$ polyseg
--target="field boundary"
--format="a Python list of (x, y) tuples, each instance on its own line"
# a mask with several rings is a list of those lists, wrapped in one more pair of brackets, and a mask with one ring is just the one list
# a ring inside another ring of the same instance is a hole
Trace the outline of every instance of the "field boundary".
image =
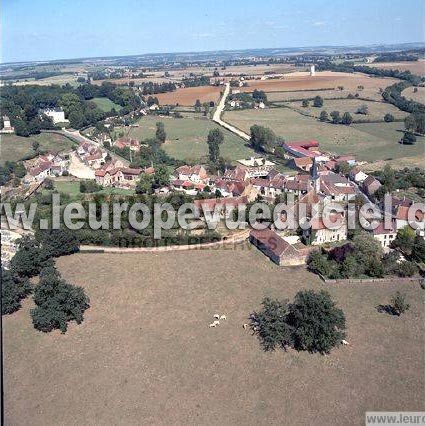
[(387, 283), (402, 282), (413, 282), (418, 281), (422, 278), (420, 276), (410, 277), (398, 277), (376, 278), (358, 278), (336, 279), (328, 279), (324, 277), (324, 276), (320, 274), (315, 274), (319, 276), (322, 281), (326, 284), (361, 284), (378, 283), (389, 282)]

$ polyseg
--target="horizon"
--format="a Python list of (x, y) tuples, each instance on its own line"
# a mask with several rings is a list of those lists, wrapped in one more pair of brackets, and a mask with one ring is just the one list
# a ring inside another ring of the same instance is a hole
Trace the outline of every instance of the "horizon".
[[(266, 0), (261, 11), (253, 0), (244, 3), (241, 11), (238, 4), (228, 4), (221, 0), (198, 11), (193, 0), (177, 5), (167, 1), (158, 5), (127, 0), (118, 11), (112, 2), (94, 1), (86, 4), (80, 0), (73, 2), (71, 6), (63, 0), (54, 3), (48, 0), (41, 11), (28, 0), (12, 1), (4, 0), (2, 18), (2, 64), (25, 62), (39, 62), (78, 59), (165, 54), (250, 50), (255, 49), (280, 49), (390, 45), (424, 43), (423, 4), (420, 0), (412, 0), (408, 5), (400, 1), (388, 3), (382, 0), (376, 0), (373, 10), (365, 0), (336, 9), (332, 1), (322, 0), (311, 3), (304, 0), (296, 2), (292, 0), (283, 5), (275, 0)], [(369, 15), (366, 23), (364, 18), (366, 11)], [(149, 17), (145, 12), (149, 6)]]

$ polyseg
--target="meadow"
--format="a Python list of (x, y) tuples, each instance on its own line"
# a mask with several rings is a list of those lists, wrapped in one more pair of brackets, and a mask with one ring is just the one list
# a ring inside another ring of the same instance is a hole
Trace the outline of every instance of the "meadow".
[(415, 145), (408, 146), (399, 144), (404, 126), (403, 122), (381, 123), (353, 124), (349, 126), (320, 122), (314, 118), (302, 115), (289, 108), (271, 108), (273, 109), (257, 110), (229, 111), (224, 113), (224, 120), (247, 132), (253, 124), (263, 125), (272, 129), (279, 136), (289, 141), (294, 140), (318, 139), (321, 149), (327, 152), (338, 154), (354, 154), (358, 160), (372, 162), (379, 160), (403, 159), (405, 163), (423, 161), (425, 137), (419, 137)]
[[(424, 374), (424, 292), (417, 283), (378, 283), (371, 285), (342, 284), (327, 287), (316, 277), (302, 268), (284, 269), (273, 264), (254, 247), (243, 245), (236, 248), (179, 252), (123, 254), (78, 254), (57, 259), (57, 265), (66, 280), (84, 287), (91, 301), (82, 325), (71, 324), (66, 334), (37, 332), (33, 329), (29, 314), (34, 302), (26, 300), (21, 311), (3, 318), (5, 423), (25, 425), (84, 424), (207, 424), (219, 425), (242, 424), (334, 424), (363, 425), (365, 411), (399, 410), (420, 411), (423, 407)], [(250, 313), (259, 309), (263, 296), (292, 299), (299, 289), (327, 289), (346, 315), (349, 346), (340, 346), (327, 356), (293, 351), (263, 352), (256, 337), (242, 327)], [(404, 316), (396, 317), (377, 312), (376, 305), (387, 303), (397, 289), (406, 293), (411, 308)], [(215, 329), (207, 328), (216, 312), (226, 314), (228, 319)]]
[(3, 164), (7, 161), (18, 161), (30, 155), (34, 155), (34, 151), (32, 147), (33, 142), (37, 141), (40, 145), (40, 148), (47, 151), (54, 151), (58, 152), (65, 151), (72, 149), (75, 145), (71, 140), (59, 134), (53, 133), (43, 133), (36, 135), (32, 135), (28, 137), (23, 137), (15, 135), (0, 135), (0, 147), (1, 155), (0, 164)]
[(392, 62), (378, 63), (366, 64), (368, 66), (376, 68), (389, 69), (393, 69), (401, 71), (409, 71), (413, 74), (421, 76), (425, 76), (425, 60), (420, 60), (418, 61), (412, 61)]
[[(419, 86), (421, 87), (409, 87), (405, 89), (402, 93), (403, 96), (410, 100), (413, 100), (420, 103), (425, 104), (425, 87)], [(415, 91), (416, 88), (416, 93)]]
[[(313, 102), (309, 102), (309, 107), (302, 107), (301, 101), (285, 103), (287, 105), (301, 113), (306, 113), (315, 117), (319, 118), (321, 111), (326, 110), (329, 114), (333, 111), (339, 111), (341, 115), (347, 111), (352, 115), (354, 121), (363, 120), (371, 120), (375, 121), (379, 120), (383, 121), (385, 114), (390, 113), (396, 119), (402, 120), (409, 114), (403, 111), (390, 104), (382, 102), (374, 102), (357, 99), (325, 99), (322, 108), (313, 107)], [(368, 110), (368, 115), (357, 114), (358, 109), (366, 104)]]
[[(187, 113), (187, 117), (179, 119), (168, 117), (159, 117), (147, 116), (142, 118), (138, 121), (139, 127), (133, 127), (128, 131), (128, 135), (137, 139), (141, 140), (155, 136), (156, 122), (163, 121), (167, 135), (167, 139), (163, 147), (166, 152), (171, 156), (180, 160), (191, 160), (195, 161), (208, 155), (208, 147), (206, 142), (208, 133), (211, 129), (219, 127), (216, 123), (206, 118), (198, 117), (200, 115)], [(232, 160), (244, 158), (248, 158), (253, 155), (253, 150), (246, 146), (246, 142), (242, 139), (225, 129), (220, 128), (224, 135), (224, 141), (220, 148), (221, 155), (225, 158)]]
[(117, 112), (121, 109), (121, 106), (115, 103), (109, 99), (104, 97), (100, 98), (94, 98), (90, 100), (95, 103), (99, 109), (100, 109), (105, 112), (110, 112), (114, 107)]

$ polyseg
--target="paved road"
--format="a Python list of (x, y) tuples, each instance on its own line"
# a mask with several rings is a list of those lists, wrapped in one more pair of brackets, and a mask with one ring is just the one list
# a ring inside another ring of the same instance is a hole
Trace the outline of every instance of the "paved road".
[(213, 121), (237, 135), (247, 141), (250, 139), (250, 136), (246, 133), (227, 123), (221, 119), (221, 115), (224, 109), (225, 105), (226, 99), (230, 91), (230, 83), (226, 83), (224, 92), (222, 97), (213, 116)]

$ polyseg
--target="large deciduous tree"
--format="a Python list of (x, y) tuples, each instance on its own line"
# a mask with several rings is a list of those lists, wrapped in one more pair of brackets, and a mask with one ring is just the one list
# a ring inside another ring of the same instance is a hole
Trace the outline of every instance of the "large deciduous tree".
[(220, 156), (220, 145), (222, 144), (224, 140), (224, 136), (220, 129), (216, 128), (209, 131), (207, 139), (207, 141), (209, 152), (209, 158), (211, 162), (211, 163), (216, 164)]

